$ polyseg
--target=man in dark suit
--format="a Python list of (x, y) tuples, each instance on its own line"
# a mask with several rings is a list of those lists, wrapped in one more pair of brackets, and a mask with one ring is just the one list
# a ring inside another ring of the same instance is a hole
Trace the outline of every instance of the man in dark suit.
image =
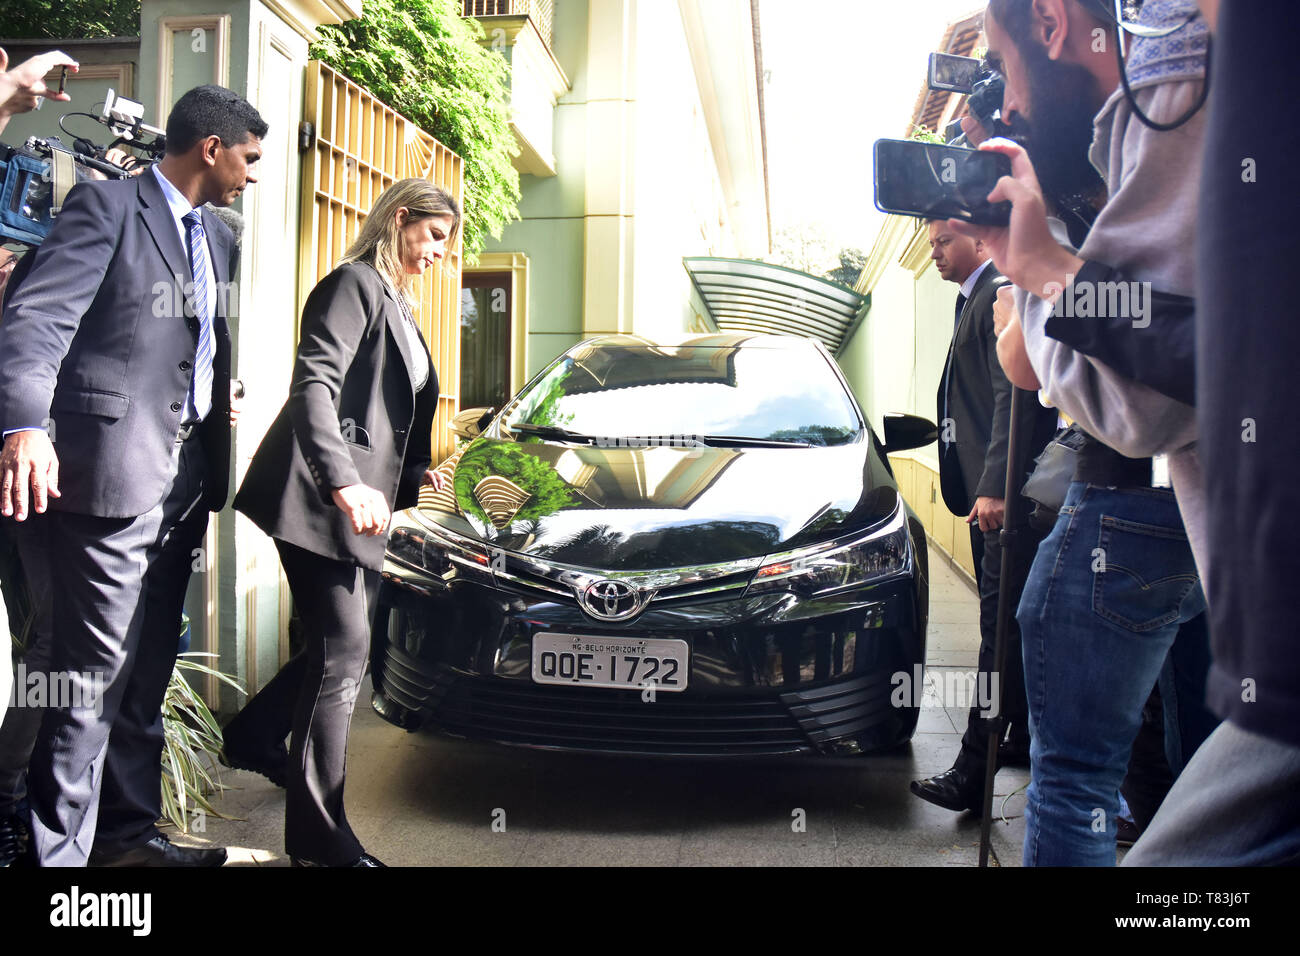
[[(928, 223), (931, 257), (943, 279), (959, 284), (953, 336), (938, 392), (940, 479), (944, 502), (954, 514), (965, 516), (970, 528), (972, 557), (980, 603), (979, 674), (966, 730), (956, 762), (948, 772), (911, 784), (914, 794), (953, 811), (982, 809), (989, 726), (982, 713), (1000, 690), (997, 710), (1010, 734), (1000, 754), (1000, 761), (1028, 763), (1027, 709), (1018, 633), (1012, 618), (1008, 633), (1005, 670), (998, 688), (992, 681), (1002, 549), (998, 539), (1004, 520), (1012, 387), (998, 361), (993, 311), (998, 288), (1005, 284), (981, 243), (954, 233), (942, 219)], [(1031, 463), (1054, 434), (1057, 414), (1041, 405), (1035, 395), (1026, 394), (1019, 400), (1019, 484), (1023, 484)], [(1027, 524), (1028, 507), (1023, 507), (1014, 532), (1009, 599), (1014, 612), (1040, 537)]]
[(1, 515), (44, 528), (23, 527), (19, 544), (25, 566), (52, 581), (50, 671), (64, 678), (72, 692), (47, 710), (29, 768), (33, 848), (42, 865), (221, 865), (225, 849), (182, 849), (159, 834), (162, 727), (160, 708), (176, 656), (185, 591), (210, 510), (221, 510), (227, 498), (230, 442), (230, 312), (237, 255), (231, 233), (203, 204), (230, 205), (251, 182), (267, 126), (251, 105), (227, 89), (206, 85), (182, 95), (167, 121), (167, 153), (155, 168), (132, 180), (82, 183), (74, 188), (23, 282), (6, 305), (0, 336)]

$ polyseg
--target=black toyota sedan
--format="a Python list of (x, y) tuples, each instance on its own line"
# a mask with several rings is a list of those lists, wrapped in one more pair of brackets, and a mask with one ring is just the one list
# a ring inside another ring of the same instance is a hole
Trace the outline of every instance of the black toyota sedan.
[(925, 532), (900, 495), (884, 453), (933, 441), (934, 424), (908, 415), (887, 418), (885, 445), (874, 435), (830, 355), (813, 339), (712, 334), (665, 346), (634, 336), (608, 336), (575, 345), (532, 380), (504, 410), (467, 409), (452, 424), (465, 441), (440, 470), (451, 479), (438, 493), (427, 487), (418, 507), (393, 517), (373, 656), (374, 709), (397, 726), (534, 747), (663, 755), (852, 754), (902, 743), (915, 732), (920, 690), (908, 692), (924, 661), (928, 601)]

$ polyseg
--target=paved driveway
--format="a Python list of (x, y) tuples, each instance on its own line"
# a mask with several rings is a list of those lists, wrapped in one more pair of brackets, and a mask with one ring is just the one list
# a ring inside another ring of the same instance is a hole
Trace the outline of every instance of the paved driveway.
[[(463, 742), (401, 731), (359, 705), (350, 737), (347, 800), (348, 818), (368, 850), (390, 865), (977, 865), (980, 819), (937, 808), (909, 794), (909, 780), (947, 770), (956, 754), (966, 708), (935, 705), (924, 710), (910, 751), (856, 759), (748, 761), (716, 764), (637, 758), (595, 758)], [(204, 838), (231, 846), (231, 864), (287, 865), (282, 842), (284, 793), (257, 775), (227, 771), (223, 777), (235, 788), (218, 799), (218, 808), (245, 821), (208, 820)], [(973, 672), (978, 648), (977, 603), (970, 585), (953, 571), (941, 553), (933, 551), (927, 683), (937, 689), (944, 672)], [(994, 818), (994, 849), (1000, 864), (1019, 866), (1027, 770), (1006, 769), (997, 777), (995, 811), (1005, 803), (1006, 823)]]

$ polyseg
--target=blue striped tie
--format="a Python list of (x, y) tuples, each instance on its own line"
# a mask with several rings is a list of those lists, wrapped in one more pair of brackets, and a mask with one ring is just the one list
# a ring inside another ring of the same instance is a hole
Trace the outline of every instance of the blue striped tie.
[(199, 333), (189, 403), (200, 421), (210, 412), (212, 400), (213, 362), (213, 334), (210, 302), (211, 292), (208, 286), (208, 265), (206, 239), (198, 210), (193, 210), (182, 218), (188, 228), (189, 252), (193, 283), (192, 305), (199, 321)]

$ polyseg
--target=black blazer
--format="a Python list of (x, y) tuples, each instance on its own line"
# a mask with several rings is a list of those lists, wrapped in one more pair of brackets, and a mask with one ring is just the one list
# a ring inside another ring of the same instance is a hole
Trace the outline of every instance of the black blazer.
[[(88, 181), (74, 186), (44, 243), (31, 254), (31, 267), (7, 300), (0, 329), (0, 426), (4, 430), (47, 425), (59, 460), (61, 497), (50, 500), (51, 509), (118, 519), (144, 514), (162, 500), (171, 476), (173, 451), (193, 373), (200, 323), (184, 305), (183, 291), (190, 280), (189, 259), (155, 173), (148, 171), (128, 181)], [(209, 460), (204, 503), (219, 511), (227, 499), (230, 439), (229, 415), (231, 344), (227, 313), (237, 305), (233, 295), (217, 294), (213, 328), (215, 345), (212, 408), (199, 432)], [(227, 289), (237, 269), (238, 253), (229, 229), (207, 209), (201, 210), (218, 291)]]
[[(387, 537), (355, 534), (347, 516), (332, 501), (332, 490), (360, 482), (382, 491), (393, 511), (415, 505), (422, 476), (431, 463), (431, 433), (438, 395), (438, 381), (427, 347), (412, 357), (403, 327), (405, 320), (391, 288), (371, 265), (353, 262), (338, 267), (315, 286), (304, 305), (300, 337), (289, 397), (255, 453), (233, 505), (269, 535), (317, 554), (375, 570), (381, 569)], [(408, 364), (412, 360), (425, 363), (429, 370), (427, 385), (416, 394)]]
[[(940, 483), (945, 504), (954, 515), (967, 516), (978, 496), (1002, 498), (1005, 494), (1012, 386), (999, 364), (993, 327), (993, 307), (998, 288), (1007, 283), (991, 262), (980, 275), (956, 325), (937, 395), (939, 434)], [(1057, 412), (1043, 407), (1033, 394), (1022, 396), (1020, 403), (1021, 478), (1018, 484), (1022, 485), (1031, 464), (1056, 431)], [(945, 429), (945, 419), (951, 419), (951, 430)]]

